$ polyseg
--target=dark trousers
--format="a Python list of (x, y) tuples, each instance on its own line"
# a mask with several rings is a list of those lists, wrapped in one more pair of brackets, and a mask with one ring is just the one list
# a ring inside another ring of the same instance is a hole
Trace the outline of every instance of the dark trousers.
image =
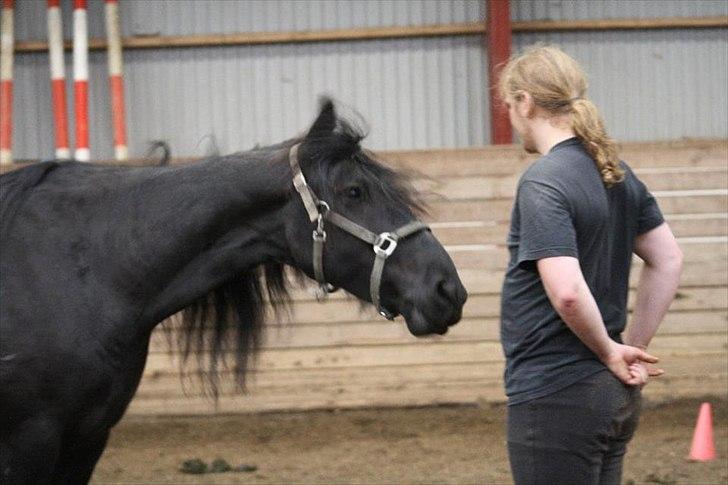
[(637, 425), (641, 402), (641, 392), (639, 388), (623, 384), (606, 369), (550, 395), (508, 407), (507, 435), (509, 456), (514, 480), (517, 485), (618, 485), (621, 480), (623, 459), (627, 444), (632, 437)]

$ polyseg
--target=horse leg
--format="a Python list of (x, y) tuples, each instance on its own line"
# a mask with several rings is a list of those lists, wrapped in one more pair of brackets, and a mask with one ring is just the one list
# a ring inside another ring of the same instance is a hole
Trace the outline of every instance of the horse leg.
[(60, 446), (60, 433), (58, 424), (49, 418), (30, 418), (9, 429), (4, 429), (0, 438), (0, 481), (3, 485), (28, 484), (50, 484), (54, 466), (59, 456)]
[(72, 444), (66, 447), (62, 450), (61, 455), (53, 473), (53, 484), (66, 485), (87, 484), (91, 477), (95, 467), (105, 448), (109, 435), (109, 430), (90, 436), (75, 437)]

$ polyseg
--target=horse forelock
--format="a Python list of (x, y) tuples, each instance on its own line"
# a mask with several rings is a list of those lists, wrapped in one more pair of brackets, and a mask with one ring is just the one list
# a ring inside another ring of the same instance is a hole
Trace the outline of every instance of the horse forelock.
[(352, 121), (338, 117), (335, 130), (328, 134), (311, 138), (302, 138), (301, 142), (306, 146), (305, 155), (308, 159), (301, 163), (315, 164), (315, 170), (324, 185), (329, 178), (330, 173), (335, 164), (349, 162), (351, 167), (369, 183), (381, 188), (386, 200), (395, 205), (404, 206), (415, 214), (420, 216), (427, 213), (427, 206), (418, 194), (411, 181), (414, 175), (401, 170), (395, 171), (378, 159), (375, 153), (362, 147), (361, 142), (367, 135), (364, 129)]

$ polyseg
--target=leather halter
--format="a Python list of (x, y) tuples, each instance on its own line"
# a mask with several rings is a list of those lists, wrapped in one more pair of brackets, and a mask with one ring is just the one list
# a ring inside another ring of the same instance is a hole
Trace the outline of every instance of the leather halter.
[(323, 251), (327, 236), (323, 224), (328, 221), (353, 236), (371, 245), (375, 254), (375, 258), (370, 278), (370, 290), (371, 300), (381, 315), (390, 320), (394, 318), (394, 314), (381, 306), (380, 297), (380, 291), (381, 281), (386, 260), (395, 250), (399, 241), (422, 230), (430, 230), (426, 224), (417, 220), (412, 221), (400, 227), (394, 231), (377, 234), (365, 228), (332, 210), (328, 203), (317, 198), (313, 191), (307, 183), (298, 161), (298, 149), (300, 144), (296, 144), (289, 150), (289, 160), (293, 175), (293, 184), (296, 190), (300, 195), (311, 222), (318, 223), (312, 235), (313, 241), (313, 264), (315, 277), (319, 285), (316, 298), (320, 300), (326, 298), (328, 294), (338, 289), (326, 282), (323, 269)]

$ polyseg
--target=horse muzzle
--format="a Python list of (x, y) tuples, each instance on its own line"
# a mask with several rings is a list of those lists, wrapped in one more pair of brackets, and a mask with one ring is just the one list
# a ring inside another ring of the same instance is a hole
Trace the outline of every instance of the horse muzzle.
[(401, 311), (410, 332), (416, 336), (424, 336), (433, 334), (444, 335), (448, 330), (450, 326), (454, 325), (461, 320), (464, 306), (467, 296), (466, 290), (458, 280), (452, 281), (444, 280), (437, 283), (435, 293), (422, 297), (406, 299), (402, 306)]

